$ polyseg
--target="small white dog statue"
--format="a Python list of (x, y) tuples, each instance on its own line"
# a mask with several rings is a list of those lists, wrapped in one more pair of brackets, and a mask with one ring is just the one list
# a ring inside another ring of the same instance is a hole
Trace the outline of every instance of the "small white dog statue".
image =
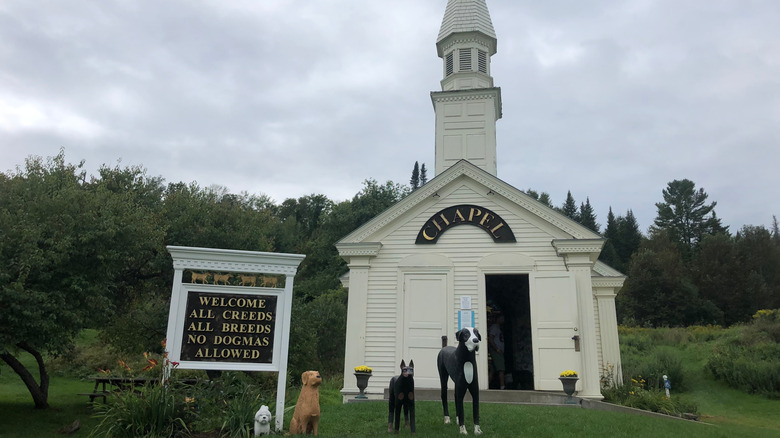
[(270, 425), (272, 417), (271, 413), (268, 406), (262, 405), (255, 415), (254, 424), (254, 436), (269, 435), (271, 426)]

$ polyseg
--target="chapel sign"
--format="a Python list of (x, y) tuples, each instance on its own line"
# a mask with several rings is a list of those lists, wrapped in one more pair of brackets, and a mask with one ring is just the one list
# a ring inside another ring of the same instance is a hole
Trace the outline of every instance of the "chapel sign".
[(441, 235), (452, 227), (460, 225), (471, 225), (482, 229), (490, 235), (495, 243), (515, 243), (516, 239), (510, 227), (500, 216), (487, 208), (475, 205), (456, 205), (444, 209), (431, 216), (421, 228), (416, 239), (415, 244), (435, 244)]

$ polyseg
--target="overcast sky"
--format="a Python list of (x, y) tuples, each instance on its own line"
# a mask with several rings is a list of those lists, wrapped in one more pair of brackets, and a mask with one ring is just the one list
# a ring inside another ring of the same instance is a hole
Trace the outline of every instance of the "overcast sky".
[[(408, 184), (415, 160), (424, 163), (434, 177), (434, 115), (429, 92), (439, 91), (443, 68), (434, 48), (447, 0), (139, 0), (1, 0), (0, 5), (0, 171), (12, 170), (31, 155), (51, 157), (63, 147), (69, 163), (84, 160), (90, 173), (103, 164), (139, 165), (167, 181), (226, 186), (229, 191), (268, 195), (276, 202), (311, 194), (323, 194), (336, 202), (353, 197), (367, 178)], [(771, 226), (772, 215), (780, 215), (780, 186), (776, 170), (780, 162), (780, 1), (673, 0), (581, 1), (487, 0), (498, 39), (498, 52), (492, 59), (492, 76), (502, 92), (503, 118), (498, 121), (498, 176), (514, 187), (548, 192), (559, 207), (570, 189), (578, 204), (588, 197), (603, 228), (610, 205), (617, 216), (632, 208), (643, 232), (651, 225), (668, 181), (689, 178), (718, 204), (715, 211), (733, 233), (744, 224)]]

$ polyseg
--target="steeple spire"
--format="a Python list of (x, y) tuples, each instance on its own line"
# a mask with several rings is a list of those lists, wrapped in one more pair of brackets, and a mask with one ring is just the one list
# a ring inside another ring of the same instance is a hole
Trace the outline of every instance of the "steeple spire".
[(490, 69), (491, 57), (497, 52), (497, 40), (485, 0), (449, 0), (446, 9), (436, 44), (438, 55), (443, 61), (443, 78), (441, 82), (442, 91), (431, 93), (436, 113), (436, 156), (435, 171), (437, 175), (461, 159), (465, 159), (496, 176), (496, 135), (495, 123), (501, 116), (501, 102), (500, 89), (494, 87)]

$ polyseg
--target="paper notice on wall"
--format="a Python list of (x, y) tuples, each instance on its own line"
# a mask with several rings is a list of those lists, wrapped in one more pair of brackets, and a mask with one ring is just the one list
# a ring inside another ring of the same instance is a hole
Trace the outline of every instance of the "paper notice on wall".
[(463, 310), (471, 310), (472, 308), (471, 296), (463, 296), (461, 297), (460, 298), (460, 309)]

